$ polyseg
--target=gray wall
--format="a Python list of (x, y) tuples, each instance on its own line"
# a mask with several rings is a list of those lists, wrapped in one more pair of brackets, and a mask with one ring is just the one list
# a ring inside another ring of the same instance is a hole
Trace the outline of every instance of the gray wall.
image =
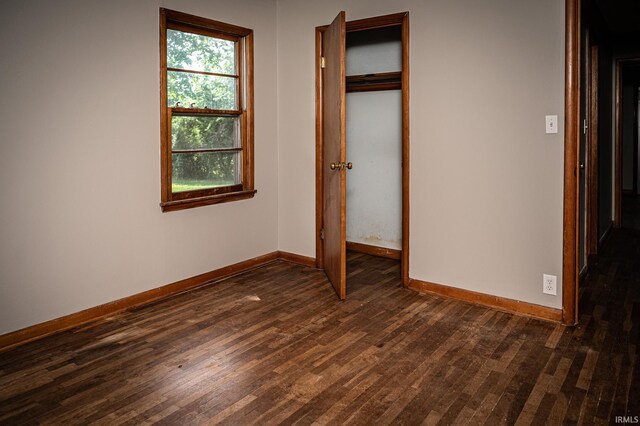
[(356, 92), (347, 94), (347, 160), (354, 163), (353, 169), (347, 172), (347, 241), (394, 249), (402, 249), (402, 119), (401, 90), (373, 92)]
[[(354, 163), (354, 168), (347, 172), (347, 241), (394, 249), (402, 249), (402, 119), (401, 90), (371, 92), (356, 92), (347, 94), (347, 161)], [(402, 71), (402, 43), (399, 29), (393, 28), (349, 33), (347, 37), (346, 62), (347, 75)]]
[(411, 169), (410, 277), (557, 308), (561, 307), (561, 297), (542, 294), (542, 273), (555, 274), (562, 283), (563, 147), (564, 128), (554, 135), (545, 134), (545, 114), (557, 114), (563, 124), (564, 96), (564, 1), (464, 0), (329, 0), (318, 2), (283, 0), (278, 2), (278, 78), (279, 162), (290, 165), (279, 172), (279, 249), (309, 256), (315, 255), (314, 159), (315, 155), (314, 27), (330, 23), (341, 9), (346, 11), (348, 21), (404, 11), (410, 11)]
[(378, 29), (366, 31), (351, 32), (347, 35), (346, 58), (346, 71), (347, 75), (355, 75), (375, 73), (401, 71), (402, 67), (402, 52), (401, 31), (396, 27)]
[[(563, 128), (557, 135), (544, 134), (544, 114), (558, 114), (562, 124), (564, 104), (564, 3), (556, 1), (466, 0), (330, 0), (319, 2), (292, 0), (154, 0), (138, 1), (112, 0), (32, 0), (4, 3), (0, 21), (0, 92), (0, 174), (3, 202), (0, 212), (0, 334), (153, 288), (278, 249), (314, 257), (315, 157), (314, 26), (328, 24), (343, 8), (351, 20), (408, 10), (411, 14), (411, 277), (558, 308), (562, 297), (542, 295), (541, 274), (555, 274), (562, 281)], [(258, 194), (255, 199), (164, 214), (160, 212), (158, 7), (163, 6), (255, 29), (256, 179)]]
[[(2, 202), (0, 214), (0, 334), (88, 308), (277, 250), (277, 203), (276, 26), (275, 1), (123, 0), (27, 0), (3, 3), (0, 19), (0, 87), (0, 174)], [(257, 195), (254, 199), (163, 214), (160, 209), (159, 36), (159, 10), (162, 6), (255, 29), (255, 166)]]

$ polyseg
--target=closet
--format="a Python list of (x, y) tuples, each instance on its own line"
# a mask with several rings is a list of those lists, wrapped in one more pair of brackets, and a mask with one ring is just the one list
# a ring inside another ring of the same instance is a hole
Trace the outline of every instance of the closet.
[(316, 28), (316, 251), (317, 267), (324, 269), (338, 296), (343, 300), (347, 295), (346, 270), (346, 249), (397, 259), (401, 260), (401, 277), (404, 286), (408, 285), (409, 189), (409, 135), (408, 12), (347, 22), (345, 12), (341, 12), (330, 25)]
[(346, 233), (347, 249), (400, 259), (402, 235), (402, 103), (401, 81), (402, 61), (402, 40), (401, 27), (395, 26), (347, 33), (346, 38), (346, 158), (354, 167), (347, 173), (346, 186)]

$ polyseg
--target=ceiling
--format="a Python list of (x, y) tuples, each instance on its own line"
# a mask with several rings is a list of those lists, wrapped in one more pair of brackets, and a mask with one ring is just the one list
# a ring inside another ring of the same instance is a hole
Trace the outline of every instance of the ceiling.
[(624, 34), (640, 32), (640, 0), (594, 0), (603, 17), (610, 31), (615, 34)]

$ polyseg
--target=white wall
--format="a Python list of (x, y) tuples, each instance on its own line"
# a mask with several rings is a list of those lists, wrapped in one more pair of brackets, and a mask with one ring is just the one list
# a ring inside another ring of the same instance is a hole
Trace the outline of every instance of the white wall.
[[(564, 3), (550, 0), (535, 2), (449, 0), (328, 0), (321, 2), (274, 0), (111, 0), (31, 0), (5, 3), (0, 19), (0, 174), (2, 202), (0, 214), (0, 334), (186, 278), (278, 249), (314, 257), (314, 161), (314, 26), (328, 24), (342, 8), (351, 20), (407, 10), (411, 12), (411, 277), (555, 307), (561, 306), (561, 297), (541, 295), (541, 273), (557, 274), (561, 283), (563, 134), (544, 135), (544, 114), (559, 114), (563, 123)], [(162, 6), (255, 29), (256, 144), (256, 194), (255, 199), (164, 214), (160, 212), (158, 9)]]
[(328, 0), (321, 2), (279, 0), (278, 5), (278, 53), (279, 203), (279, 249), (310, 256), (315, 256), (314, 153), (314, 27), (330, 23), (340, 10), (345, 10), (350, 20), (410, 10), (411, 116), (411, 202), (410, 277), (553, 307), (561, 308), (561, 296), (542, 295), (542, 273), (556, 274), (562, 283), (563, 130), (554, 136), (544, 134), (544, 114), (557, 114), (563, 123), (564, 95), (564, 3), (552, 0), (534, 2), (503, 0), (474, 1), (422, 0)]
[[(277, 218), (276, 37), (276, 9), (274, 1), (256, 0), (149, 0), (139, 1), (117, 0), (33, 0), (4, 3), (0, 20), (0, 139), (0, 177), (2, 202), (0, 212), (0, 334), (144, 291), (276, 250), (277, 246)], [(159, 126), (159, 7), (165, 7), (251, 28), (255, 30), (255, 145), (257, 194), (254, 199), (163, 214), (160, 209)]]
[(401, 34), (390, 33), (389, 31), (378, 31), (366, 31), (352, 32), (347, 39), (346, 52), (346, 76), (364, 74), (402, 71), (402, 49)]
[[(348, 93), (346, 97), (347, 137), (347, 161), (354, 163), (354, 168), (348, 172), (346, 185), (347, 195), (346, 220), (347, 241), (394, 249), (402, 249), (402, 103), (401, 90), (362, 92)], [(382, 30), (353, 32), (347, 37), (346, 58), (346, 76), (384, 72), (402, 71), (402, 45), (400, 31)]]
[(394, 249), (402, 249), (402, 97), (400, 89), (391, 91), (355, 92), (347, 94), (347, 161), (353, 162), (353, 169), (347, 171), (346, 179), (347, 203), (346, 211), (347, 241)]

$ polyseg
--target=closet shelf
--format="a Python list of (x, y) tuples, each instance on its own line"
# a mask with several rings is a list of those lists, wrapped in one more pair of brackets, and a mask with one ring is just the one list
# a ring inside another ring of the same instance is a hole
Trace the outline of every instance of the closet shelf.
[(385, 90), (398, 90), (402, 88), (401, 80), (402, 72), (387, 72), (383, 73), (377, 73), (346, 76), (346, 92), (378, 91)]

